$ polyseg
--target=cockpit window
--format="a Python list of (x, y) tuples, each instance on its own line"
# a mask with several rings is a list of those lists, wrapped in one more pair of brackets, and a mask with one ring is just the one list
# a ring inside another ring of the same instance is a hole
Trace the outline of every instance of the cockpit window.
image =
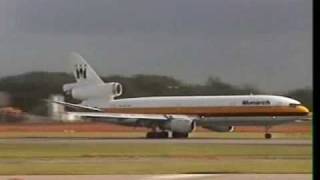
[(296, 107), (300, 105), (301, 104), (294, 103), (290, 103), (289, 106), (292, 107)]

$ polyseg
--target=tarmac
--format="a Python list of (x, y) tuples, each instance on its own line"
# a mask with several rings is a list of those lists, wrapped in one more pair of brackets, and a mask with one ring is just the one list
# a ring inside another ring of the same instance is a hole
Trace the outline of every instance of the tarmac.
[(21, 175), (23, 176), (0, 176), (0, 180), (61, 180), (102, 180), (129, 180), (127, 179), (134, 180), (279, 180), (308, 180), (312, 179), (312, 174), (173, 174), (171, 175), (39, 175), (27, 176)]
[(99, 144), (119, 143), (120, 144), (136, 143), (147, 144), (252, 144), (283, 145), (312, 145), (312, 140), (290, 139), (135, 139), (129, 138), (131, 139), (119, 138), (115, 139), (109, 138), (1, 138), (0, 143), (17, 143), (21, 144), (25, 143), (29, 144), (34, 143), (45, 144), (66, 143), (70, 144), (70, 143)]

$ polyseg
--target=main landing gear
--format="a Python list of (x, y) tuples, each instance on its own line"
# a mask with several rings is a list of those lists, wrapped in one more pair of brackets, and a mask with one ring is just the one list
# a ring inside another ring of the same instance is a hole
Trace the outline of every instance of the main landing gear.
[(172, 138), (188, 138), (188, 133), (182, 133), (176, 132), (172, 132)]
[(265, 129), (265, 139), (271, 139), (272, 137), (272, 135), (269, 131), (271, 127), (270, 126), (266, 126)]
[[(169, 138), (169, 132), (165, 131), (149, 131), (151, 132), (147, 132), (146, 137), (146, 138), (151, 139), (165, 139)], [(188, 138), (188, 133), (172, 132), (172, 138)]]

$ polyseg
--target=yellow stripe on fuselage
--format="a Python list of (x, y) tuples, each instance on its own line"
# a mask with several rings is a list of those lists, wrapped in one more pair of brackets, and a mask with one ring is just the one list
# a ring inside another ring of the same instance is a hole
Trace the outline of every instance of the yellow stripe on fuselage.
[(113, 113), (120, 113), (141, 114), (183, 114), (188, 115), (211, 116), (303, 116), (308, 115), (309, 111), (306, 107), (302, 106), (291, 107), (287, 106), (234, 106), (228, 107), (146, 107), (140, 108), (142, 107), (120, 108), (111, 108), (105, 109), (106, 112)]

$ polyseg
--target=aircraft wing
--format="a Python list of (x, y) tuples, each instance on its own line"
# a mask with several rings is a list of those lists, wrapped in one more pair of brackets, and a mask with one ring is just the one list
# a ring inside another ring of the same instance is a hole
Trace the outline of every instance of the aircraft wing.
[(78, 104), (74, 104), (66, 102), (60, 101), (50, 100), (46, 100), (47, 102), (52, 103), (56, 103), (65, 106), (70, 107), (75, 109), (79, 109), (91, 111), (92, 112), (67, 112), (71, 115), (81, 118), (88, 119), (96, 121), (111, 123), (132, 126), (140, 126), (149, 127), (156, 124), (158, 125), (165, 122), (166, 121), (174, 119), (195, 119), (196, 117), (189, 116), (185, 115), (178, 115), (156, 114), (142, 114), (120, 113), (113, 113), (103, 112), (103, 110), (99, 108)]
[(80, 109), (84, 110), (95, 111), (102, 112), (103, 110), (99, 108), (88, 106), (83, 105), (79, 104), (75, 104), (62, 101), (50, 100), (46, 99), (45, 101), (50, 103), (54, 103), (69, 107), (76, 109)]
[(132, 126), (137, 127), (137, 126), (144, 127), (148, 127), (150, 128), (160, 126), (167, 122), (172, 120), (175, 119), (190, 119), (190, 120), (194, 117), (190, 117), (185, 115), (174, 115), (152, 114), (133, 114), (119, 113), (97, 112), (67, 112), (70, 114), (76, 117), (78, 117), (84, 119), (88, 119), (92, 121), (98, 122), (102, 122), (116, 124), (128, 126)]
[(166, 115), (150, 114), (134, 114), (116, 113), (98, 112), (68, 112), (70, 113), (77, 116), (81, 117), (90, 118), (106, 118), (125, 119), (140, 119), (157, 120), (168, 120), (168, 117), (164, 116)]

